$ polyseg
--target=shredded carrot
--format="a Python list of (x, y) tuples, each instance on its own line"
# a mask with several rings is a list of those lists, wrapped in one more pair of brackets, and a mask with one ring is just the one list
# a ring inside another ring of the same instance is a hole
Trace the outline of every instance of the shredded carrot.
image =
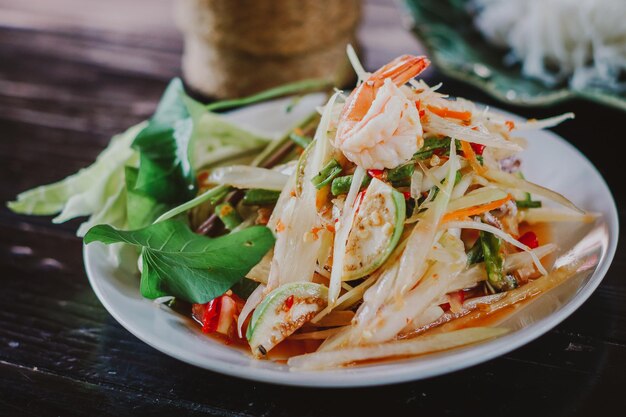
[(448, 118), (458, 119), (468, 123), (471, 119), (472, 113), (468, 111), (457, 111), (451, 110), (447, 108), (443, 108), (427, 105), (428, 110), (437, 115), (441, 117)]
[(313, 233), (314, 239), (315, 240), (317, 240), (319, 237), (318, 233), (324, 229), (321, 227), (312, 227), (311, 230), (312, 235)]
[(509, 129), (507, 130), (512, 131), (515, 127), (515, 123), (512, 121), (505, 121), (505, 126)]
[(296, 127), (293, 132), (297, 135), (302, 136), (304, 135), (304, 133), (302, 129), (298, 127)]
[(276, 224), (276, 232), (280, 233), (281, 232), (285, 230), (285, 226), (282, 222), (281, 220), (278, 220)]
[(471, 167), (479, 174), (483, 174), (486, 170), (478, 161), (475, 153), (470, 143), (466, 141), (461, 140), (461, 147), (463, 152)]
[(475, 206), (454, 211), (446, 214), (442, 218), (442, 223), (465, 218), (475, 215), (481, 214), (498, 208), (513, 198), (509, 193), (505, 198), (498, 200), (492, 202), (484, 205), (479, 206)]

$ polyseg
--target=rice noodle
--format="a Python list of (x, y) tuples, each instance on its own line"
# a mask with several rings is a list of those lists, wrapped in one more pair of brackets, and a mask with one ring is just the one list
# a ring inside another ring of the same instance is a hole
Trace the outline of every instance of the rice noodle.
[(626, 37), (626, 3), (622, 0), (474, 0), (477, 12), (474, 23), (488, 41), (498, 46), (511, 48), (505, 62), (509, 65), (520, 61), (524, 75), (541, 81), (551, 88), (567, 80), (570, 87), (576, 90), (592, 88), (599, 88), (622, 92), (626, 91), (623, 75), (626, 71), (626, 49), (624, 41)]

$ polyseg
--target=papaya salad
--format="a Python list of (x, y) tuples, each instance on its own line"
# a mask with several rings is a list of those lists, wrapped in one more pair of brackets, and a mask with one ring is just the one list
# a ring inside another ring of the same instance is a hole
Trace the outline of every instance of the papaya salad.
[[(232, 102), (203, 106), (184, 95), (167, 92), (153, 119), (114, 139), (95, 164), (61, 183), (25, 193), (9, 206), (20, 213), (47, 214), (62, 210), (61, 219), (91, 214), (84, 242), (124, 243), (138, 249), (142, 296), (176, 307), (184, 304), (205, 333), (217, 335), (230, 343), (243, 344), (258, 359), (271, 358), (276, 347), (295, 341), (306, 341), (307, 350), (287, 359), (290, 368), (305, 370), (332, 368), (368, 361), (411, 356), (450, 349), (494, 338), (508, 331), (485, 320), (554, 288), (576, 272), (576, 264), (551, 269), (550, 257), (558, 248), (544, 228), (554, 222), (592, 222), (595, 216), (580, 209), (562, 195), (525, 179), (519, 154), (526, 146), (522, 131), (552, 127), (572, 117), (572, 113), (542, 120), (515, 121), (464, 99), (447, 95), (417, 77), (430, 65), (425, 56), (402, 55), (372, 73), (365, 72), (351, 47), (347, 53), (360, 81), (350, 93), (335, 90), (324, 104), (279, 140), (267, 141), (228, 124), (212, 111), (230, 108)], [(119, 194), (90, 201), (91, 208), (74, 209), (89, 198), (105, 170), (99, 163), (110, 159), (117, 155), (116, 174), (105, 175), (107, 191), (119, 186)], [(288, 89), (262, 94), (246, 103), (292, 91)], [(159, 154), (161, 147), (177, 150), (170, 160)], [(68, 182), (83, 193), (76, 197), (66, 190)], [(172, 109), (182, 98), (179, 121)], [(93, 210), (106, 205), (107, 215)], [(209, 143), (206, 138), (221, 138)]]

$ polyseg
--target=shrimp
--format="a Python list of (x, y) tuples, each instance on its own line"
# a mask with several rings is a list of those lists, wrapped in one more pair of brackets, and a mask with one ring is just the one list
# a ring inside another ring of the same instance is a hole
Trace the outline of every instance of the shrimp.
[(410, 159), (423, 143), (423, 133), (418, 110), (415, 105), (399, 88), (427, 68), (430, 63), (426, 57), (405, 55), (395, 59), (375, 72), (350, 94), (340, 115), (335, 144), (350, 161), (366, 169), (394, 168)]

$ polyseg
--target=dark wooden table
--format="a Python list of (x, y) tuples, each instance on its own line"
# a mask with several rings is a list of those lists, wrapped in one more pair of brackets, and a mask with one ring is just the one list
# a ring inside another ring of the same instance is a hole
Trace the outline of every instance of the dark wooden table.
[[(596, 415), (614, 408), (621, 416), (626, 405), (626, 260), (626, 248), (622, 241), (610, 271), (597, 291), (575, 314), (541, 338), (505, 356), (459, 372), (423, 381), (375, 388), (340, 390), (311, 390), (275, 386), (236, 379), (195, 368), (171, 358), (142, 343), (116, 323), (97, 300), (88, 283), (83, 269), (80, 240), (73, 235), (77, 224), (52, 225), (49, 218), (18, 217), (2, 207), (0, 213), (0, 415), (41, 416), (202, 415), (236, 416), (455, 415)], [(182, 40), (172, 24), (170, 0), (88, 0), (0, 0), (0, 201), (10, 200), (21, 190), (62, 178), (91, 162), (114, 133), (149, 116), (168, 79), (178, 75)], [(555, 130), (584, 152), (606, 177), (617, 201), (622, 222), (625, 214), (626, 194), (623, 156), (614, 150), (617, 143), (624, 143), (625, 113), (583, 102), (570, 102), (551, 109), (504, 108), (528, 116), (543, 116), (573, 110), (578, 118)], [(366, 1), (364, 26), (361, 32), (368, 68), (374, 68), (400, 53), (419, 50), (418, 42), (402, 27), (400, 16), (391, 1)], [(448, 90), (486, 103), (500, 105), (481, 93), (434, 72), (427, 74), (430, 82), (444, 81)]]

